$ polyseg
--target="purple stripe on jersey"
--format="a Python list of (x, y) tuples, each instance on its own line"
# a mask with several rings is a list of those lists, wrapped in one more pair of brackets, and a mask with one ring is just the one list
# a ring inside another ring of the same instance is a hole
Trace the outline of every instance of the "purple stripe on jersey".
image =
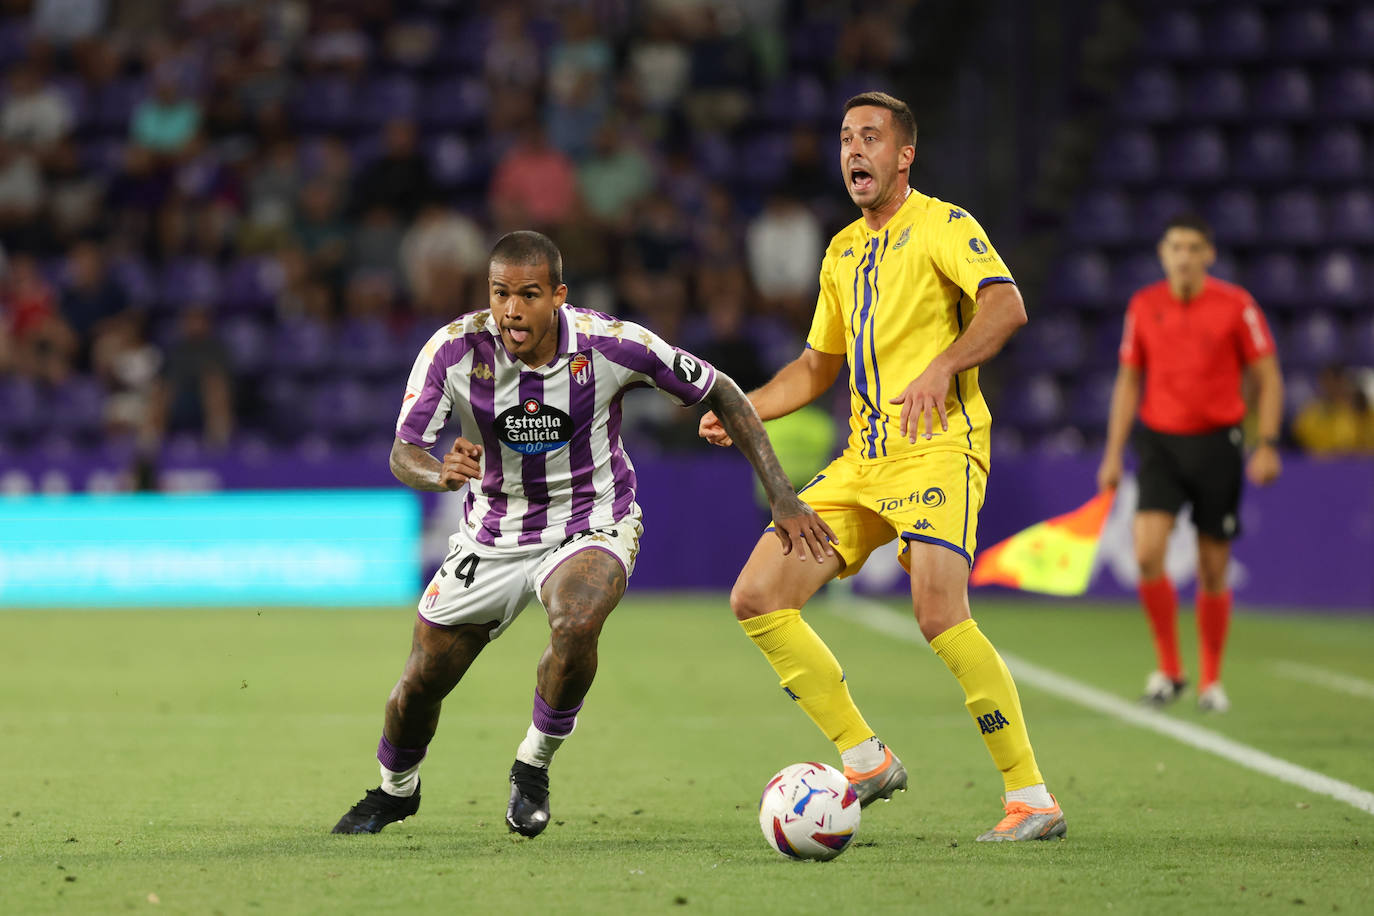
[(450, 339), (438, 347), (428, 369), (423, 389), (417, 396), (417, 401), (408, 414), (404, 423), (397, 428), (397, 436), (404, 441), (427, 448), (433, 445), (432, 441), (426, 442), (424, 438), (427, 428), (434, 417), (446, 386), (448, 369), (461, 360), (474, 345), (481, 335), (469, 334), (462, 337)]
[(646, 383), (634, 383), (623, 388), (614, 396), (608, 406), (608, 433), (610, 444), (610, 460), (614, 483), (615, 496), (612, 509), (613, 519), (617, 522), (627, 516), (634, 500), (637, 481), (636, 476), (624, 452), (620, 436), (622, 421), (622, 401), (626, 392), (638, 387), (648, 387)]
[[(570, 381), (570, 415), (573, 423), (574, 435), (569, 445), (570, 455), (570, 480), (572, 491), (570, 510), (571, 516), (565, 527), (565, 537), (590, 528), (590, 516), (595, 507), (594, 456), (591, 440), (595, 419), (596, 383), (594, 372), (596, 363), (593, 359), (583, 371), (585, 380), (580, 382), (575, 374)], [(585, 335), (579, 335), (578, 342), (585, 345)]]
[[(521, 480), (522, 492), (529, 506), (521, 522), (521, 533), (518, 539), (518, 545), (539, 544), (548, 520), (549, 498), (546, 469), (547, 455), (542, 453), (523, 455), (521, 459)], [(543, 378), (536, 373), (521, 371), (519, 385), (519, 403), (533, 399), (541, 404), (545, 403)]]
[[(483, 378), (475, 374), (470, 377), (469, 402), (483, 441), (485, 471), (479, 486), (490, 505), (475, 536), (478, 543), (490, 546), (495, 543), (495, 532), (500, 532), (500, 524), (506, 513), (507, 497), (501, 492), (504, 481), (501, 457), (501, 446), (495, 432), (495, 416), (494, 405), (495, 381), (494, 377)], [(479, 352), (474, 359), (483, 357)]]
[[(639, 342), (618, 340), (614, 338), (596, 337), (591, 345), (609, 361), (651, 378), (655, 387), (677, 397), (689, 407), (699, 402), (710, 389), (709, 383), (703, 388), (684, 382), (674, 374), (672, 363), (663, 363), (659, 357)], [(692, 356), (700, 365), (708, 380), (713, 380), (715, 370), (709, 363)]]

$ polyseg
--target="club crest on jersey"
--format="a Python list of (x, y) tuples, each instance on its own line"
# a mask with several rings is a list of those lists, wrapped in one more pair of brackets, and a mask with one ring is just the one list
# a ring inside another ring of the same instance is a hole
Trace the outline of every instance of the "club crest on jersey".
[(494, 376), (494, 372), (488, 364), (481, 362), (475, 364), (471, 372), (471, 376), (481, 380), (491, 380)]
[(685, 352), (677, 351), (673, 365), (673, 371), (676, 377), (690, 385), (696, 384), (703, 375), (704, 370), (700, 361)]
[(566, 446), (573, 436), (573, 422), (567, 414), (534, 398), (527, 398), (523, 402), (504, 411), (496, 419), (496, 431), (498, 439), (509, 448), (524, 455), (531, 455), (551, 452)]
[(910, 230), (910, 226), (904, 228), (893, 247), (893, 251), (899, 249), (909, 242)]
[(986, 254), (989, 250), (987, 243), (976, 237), (969, 239), (969, 246), (972, 251), (977, 254)]
[(574, 381), (581, 385), (587, 384), (591, 378), (591, 360), (584, 354), (579, 353), (570, 361), (569, 366), (570, 373)]

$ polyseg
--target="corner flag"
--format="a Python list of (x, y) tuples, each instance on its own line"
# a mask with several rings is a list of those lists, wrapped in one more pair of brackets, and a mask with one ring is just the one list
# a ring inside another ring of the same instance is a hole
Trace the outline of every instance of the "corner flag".
[(979, 553), (969, 581), (974, 585), (1002, 585), (1027, 591), (1064, 596), (1080, 595), (1086, 590), (1090, 580), (1099, 539), (1112, 503), (1114, 491), (1104, 491), (1075, 510), (1034, 525)]

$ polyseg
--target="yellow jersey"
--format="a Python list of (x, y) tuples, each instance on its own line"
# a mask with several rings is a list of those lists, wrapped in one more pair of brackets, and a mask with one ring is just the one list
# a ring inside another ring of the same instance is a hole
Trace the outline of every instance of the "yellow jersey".
[(846, 355), (850, 370), (851, 419), (846, 454), (864, 462), (884, 461), (939, 450), (964, 451), (988, 468), (991, 415), (979, 387), (977, 366), (953, 377), (945, 403), (950, 429), (941, 432), (937, 419), (932, 440), (919, 436), (915, 445), (900, 435), (900, 406), (888, 403), (961, 335), (976, 311), (976, 292), (990, 283), (1015, 281), (976, 220), (964, 209), (912, 190), (888, 223), (875, 232), (860, 218), (833, 237), (822, 261), (818, 302), (807, 346), (823, 353)]

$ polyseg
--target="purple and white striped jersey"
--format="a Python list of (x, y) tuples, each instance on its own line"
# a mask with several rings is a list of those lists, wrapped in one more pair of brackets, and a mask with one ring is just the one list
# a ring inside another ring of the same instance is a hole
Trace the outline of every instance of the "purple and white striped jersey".
[(534, 370), (508, 354), (489, 310), (468, 313), (434, 334), (415, 359), (395, 433), (401, 440), (429, 449), (452, 414), (458, 416), (465, 437), (484, 446), (482, 479), (472, 483), (464, 507), (465, 524), (477, 542), (491, 546), (556, 545), (572, 534), (620, 521), (635, 510), (636, 475), (620, 439), (623, 393), (635, 387), (657, 387), (684, 407), (698, 403), (711, 389), (717, 376), (714, 367), (671, 345), (639, 325), (564, 304), (558, 314), (559, 339), (556, 354), (548, 364)]

